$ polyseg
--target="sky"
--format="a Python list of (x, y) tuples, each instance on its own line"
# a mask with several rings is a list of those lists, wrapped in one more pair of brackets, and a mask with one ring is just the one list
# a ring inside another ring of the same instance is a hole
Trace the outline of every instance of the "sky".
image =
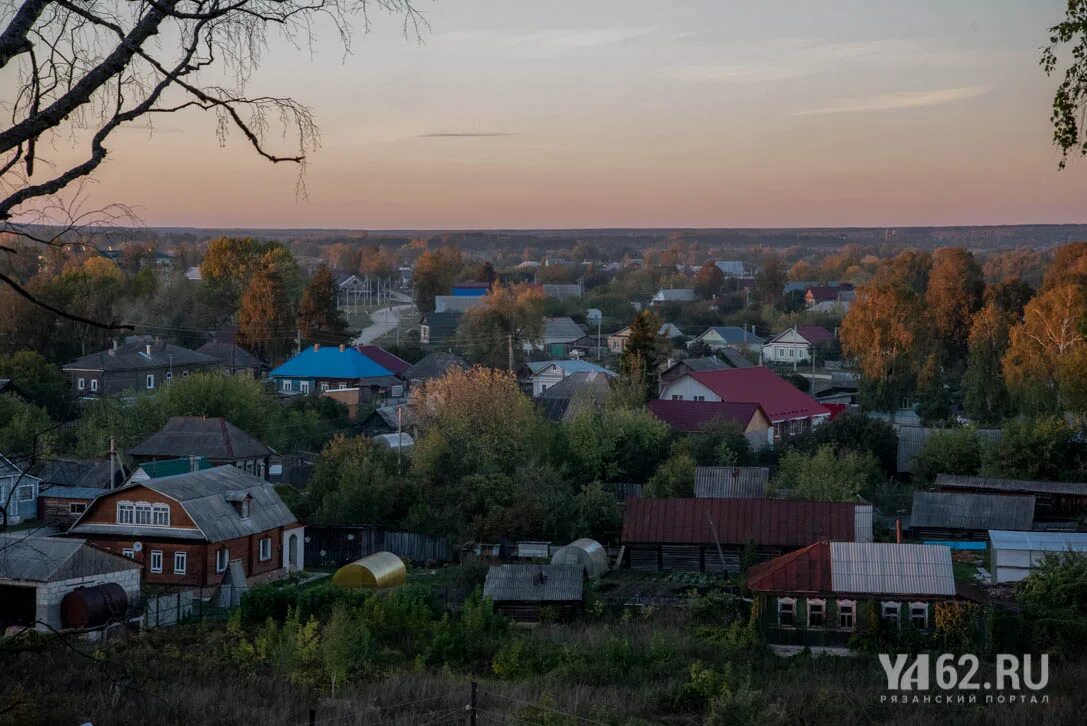
[(126, 202), (148, 224), (157, 226), (394, 229), (889, 226), (1087, 222), (1087, 158), (1059, 171), (1048, 118), (1057, 81), (1046, 77), (1037, 63), (1047, 32), (1063, 16), (1063, 0), (832, 0), (681, 0), (553, 0), (545, 3), (502, 0), (415, 0), (431, 25), (420, 41), (402, 36), (399, 18), (375, 16), (371, 33), (357, 34), (347, 55), (329, 28), (319, 28), (313, 53), (276, 40), (252, 81), (251, 92), (291, 96), (315, 110), (323, 146), (309, 157), (305, 171), (306, 197), (297, 195), (297, 168), (261, 161), (236, 133), (220, 147), (211, 120), (194, 113), (160, 118), (154, 131), (138, 126), (113, 138), (109, 160), (89, 190), (89, 203)]

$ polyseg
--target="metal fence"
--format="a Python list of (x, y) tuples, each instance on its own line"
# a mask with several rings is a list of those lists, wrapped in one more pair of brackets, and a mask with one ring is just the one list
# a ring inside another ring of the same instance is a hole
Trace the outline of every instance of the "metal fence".
[(388, 551), (410, 562), (448, 562), (454, 560), (454, 553), (448, 542), (442, 539), (417, 533), (389, 531), (373, 526), (326, 526), (318, 525), (306, 527), (305, 567), (310, 568), (323, 568), (338, 567), (380, 551)]
[(131, 615), (137, 617), (144, 628), (170, 627), (185, 621), (200, 620), (227, 620), (249, 587), (243, 586), (222, 585), (217, 587), (192, 590), (176, 590), (145, 594), (138, 606)]

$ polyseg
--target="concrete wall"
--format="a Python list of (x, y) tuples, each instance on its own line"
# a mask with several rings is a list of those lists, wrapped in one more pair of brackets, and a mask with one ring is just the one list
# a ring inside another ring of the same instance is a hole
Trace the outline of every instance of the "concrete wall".
[[(89, 587), (109, 583), (117, 583), (124, 589), (128, 597), (130, 607), (139, 602), (140, 594), (141, 572), (138, 568), (45, 583), (37, 587), (36, 599), (37, 609), (37, 620), (46, 623), (53, 628), (58, 629), (62, 628), (60, 605), (64, 596), (78, 587)], [(42, 631), (47, 631), (49, 627), (39, 624), (35, 628)]]

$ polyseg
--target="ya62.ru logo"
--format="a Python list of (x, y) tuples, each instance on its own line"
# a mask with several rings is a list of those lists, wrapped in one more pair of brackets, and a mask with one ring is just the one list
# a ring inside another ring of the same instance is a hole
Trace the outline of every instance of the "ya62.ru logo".
[(894, 691), (929, 691), (934, 680), (937, 689), (967, 691), (1039, 691), (1045, 688), (1049, 680), (1048, 654), (1034, 655), (997, 654), (995, 658), (995, 668), (991, 678), (982, 680), (979, 657), (972, 654), (964, 654), (957, 657), (953, 654), (941, 654), (934, 659), (928, 654), (918, 654), (911, 660), (907, 654), (895, 654), (893, 661), (890, 654), (879, 654), (879, 661), (885, 672), (888, 689)]

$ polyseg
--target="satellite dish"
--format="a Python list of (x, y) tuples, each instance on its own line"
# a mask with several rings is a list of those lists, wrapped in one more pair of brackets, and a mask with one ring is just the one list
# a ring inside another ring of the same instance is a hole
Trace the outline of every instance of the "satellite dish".
[(141, 552), (143, 548), (143, 546), (141, 542), (138, 541), (133, 544), (132, 548), (134, 552)]

